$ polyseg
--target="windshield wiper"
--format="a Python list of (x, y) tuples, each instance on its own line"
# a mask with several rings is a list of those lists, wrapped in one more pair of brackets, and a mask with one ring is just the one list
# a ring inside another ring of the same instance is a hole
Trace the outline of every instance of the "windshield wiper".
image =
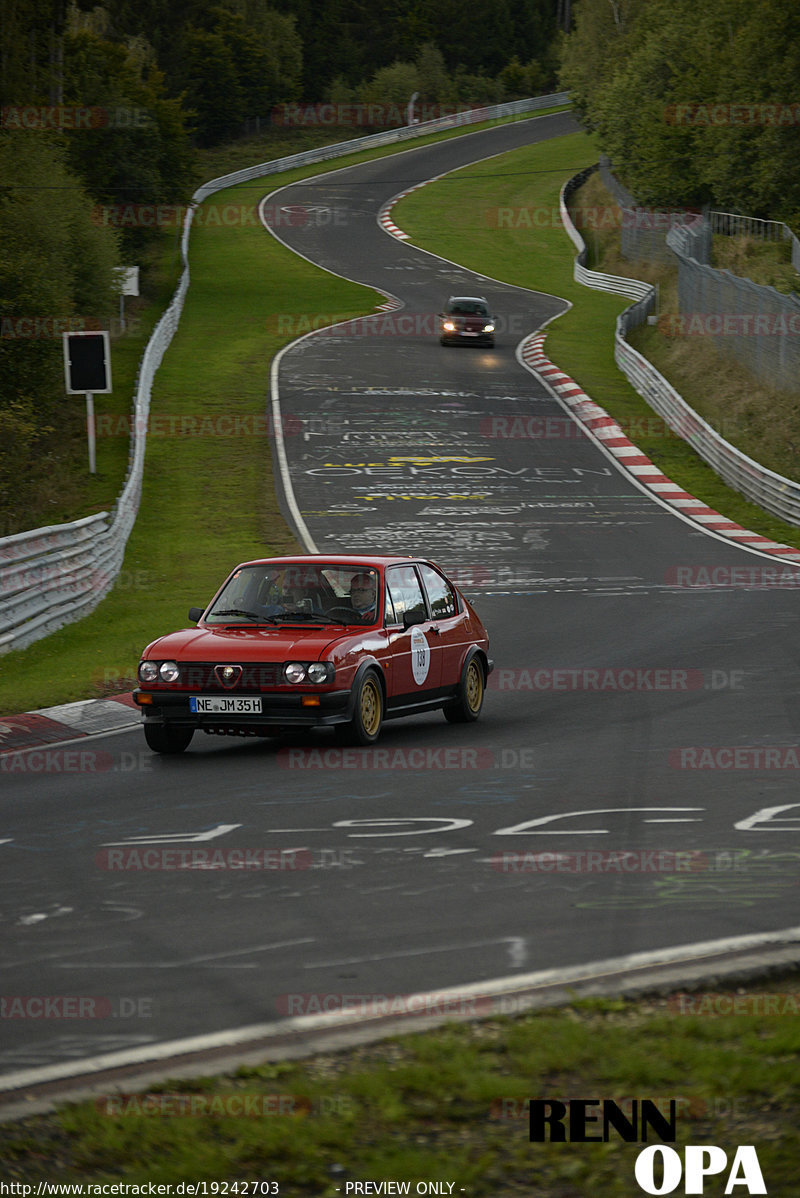
[(281, 621), (303, 623), (314, 621), (323, 626), (329, 624), (337, 624), (343, 626), (347, 626), (347, 621), (327, 615), (307, 612), (301, 612), (297, 613), (290, 613), (280, 614), (275, 617), (275, 621)]
[(272, 624), (276, 622), (273, 618), (259, 615), (243, 609), (235, 608), (219, 611), (214, 611), (209, 615), (218, 616), (226, 616), (233, 615), (248, 618), (259, 623), (268, 624)]

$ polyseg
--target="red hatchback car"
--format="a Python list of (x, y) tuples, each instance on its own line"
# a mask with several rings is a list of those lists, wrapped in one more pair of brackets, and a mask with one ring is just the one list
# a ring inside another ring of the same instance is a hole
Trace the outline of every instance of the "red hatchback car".
[(383, 720), (440, 708), (450, 722), (476, 721), (481, 711), (488, 674), (492, 669), (487, 632), (469, 602), (434, 563), (406, 557), (333, 555), (272, 558), (237, 565), (206, 610), (192, 607), (188, 617), (198, 626), (173, 633), (152, 642), (142, 654), (134, 700), (142, 708), (145, 738), (150, 748), (159, 753), (179, 753), (187, 748), (195, 731), (233, 735), (275, 736), (293, 729), (334, 727), (344, 740), (366, 746), (378, 738)]

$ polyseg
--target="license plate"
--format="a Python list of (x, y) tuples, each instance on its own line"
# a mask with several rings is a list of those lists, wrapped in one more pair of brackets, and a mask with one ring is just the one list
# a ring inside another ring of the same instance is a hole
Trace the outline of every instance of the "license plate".
[(473, 331), (465, 330), (462, 333), (463, 336), (474, 337), (478, 335), (478, 333)]
[(262, 714), (262, 698), (252, 698), (220, 696), (190, 696), (190, 709), (192, 713), (227, 714)]

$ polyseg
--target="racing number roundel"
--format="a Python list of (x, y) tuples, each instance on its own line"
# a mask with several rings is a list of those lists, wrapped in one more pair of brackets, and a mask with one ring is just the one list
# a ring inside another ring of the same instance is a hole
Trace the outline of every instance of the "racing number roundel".
[(415, 683), (419, 686), (423, 685), (429, 673), (431, 652), (425, 636), (419, 626), (412, 629), (411, 639), (412, 672)]

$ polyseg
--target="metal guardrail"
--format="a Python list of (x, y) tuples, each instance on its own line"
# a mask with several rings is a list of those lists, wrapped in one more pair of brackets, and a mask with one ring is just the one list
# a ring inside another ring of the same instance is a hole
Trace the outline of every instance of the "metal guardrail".
[(132, 436), (126, 480), (112, 513), (103, 512), (71, 523), (35, 530), (0, 539), (0, 654), (19, 649), (90, 613), (111, 590), (122, 566), (126, 544), (137, 515), (141, 493), (152, 382), (178, 325), (189, 284), (188, 245), (194, 209), (212, 194), (229, 187), (297, 167), (314, 164), (367, 149), (418, 138), (431, 133), (529, 113), (569, 103), (569, 93), (561, 92), (492, 106), (340, 142), (274, 160), (208, 181), (195, 191), (185, 217), (181, 243), (183, 271), (171, 303), (156, 326), (141, 359), (133, 399)]
[(587, 270), (585, 266), (586, 248), (584, 241), (570, 219), (567, 205), (569, 197), (587, 178), (594, 167), (570, 179), (561, 191), (561, 215), (566, 231), (579, 252), (574, 266), (574, 276), (577, 281), (596, 289), (629, 295), (638, 301), (617, 317), (615, 336), (615, 360), (635, 389), (675, 433), (691, 444), (700, 457), (730, 486), (764, 509), (793, 525), (800, 525), (800, 484), (762, 466), (727, 441), (692, 409), (671, 385), (645, 357), (627, 343), (626, 338), (631, 329), (645, 322), (655, 304), (655, 290), (651, 285), (635, 280), (627, 280), (632, 289), (627, 292), (619, 286), (620, 278)]

